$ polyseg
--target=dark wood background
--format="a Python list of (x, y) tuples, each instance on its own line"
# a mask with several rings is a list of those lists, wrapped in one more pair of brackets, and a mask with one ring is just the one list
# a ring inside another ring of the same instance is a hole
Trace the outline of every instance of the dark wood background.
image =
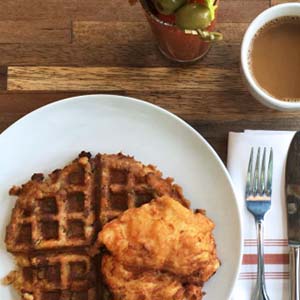
[(264, 107), (251, 97), (243, 85), (239, 71), (239, 55), (242, 36), (250, 21), (263, 10), (270, 6), (285, 1), (277, 0), (221, 0), (218, 16), (218, 28), (225, 36), (224, 41), (215, 45), (203, 60), (193, 65), (184, 66), (168, 61), (157, 50), (140, 5), (130, 6), (126, 0), (2, 0), (0, 4), (0, 132), (29, 112), (48, 103), (70, 96), (92, 93), (108, 93), (131, 96), (151, 102), (169, 110), (184, 119), (200, 132), (213, 146), (224, 161), (226, 157), (227, 137), (229, 131), (240, 131), (244, 129), (300, 129), (300, 112), (286, 113), (275, 111)]

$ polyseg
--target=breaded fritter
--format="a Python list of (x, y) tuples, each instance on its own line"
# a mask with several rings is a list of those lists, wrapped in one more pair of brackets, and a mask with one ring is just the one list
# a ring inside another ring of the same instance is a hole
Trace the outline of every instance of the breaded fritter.
[(197, 272), (199, 280), (203, 282), (213, 275), (219, 266), (219, 261), (216, 255), (216, 247), (214, 238), (212, 232), (214, 228), (214, 223), (202, 213), (194, 213), (190, 210), (184, 207), (179, 203), (168, 196), (163, 196), (152, 201), (138, 208), (127, 209), (120, 217), (105, 225), (103, 229), (98, 236), (99, 241), (104, 245), (118, 261), (128, 267), (132, 266), (136, 268), (167, 271), (179, 276), (190, 276)]
[(105, 281), (113, 294), (113, 300), (137, 300), (141, 299), (146, 300), (198, 300), (202, 299), (202, 295), (201, 288), (194, 285), (183, 285), (178, 278), (178, 277), (169, 273), (164, 273), (157, 271), (143, 271), (145, 272), (134, 271), (126, 268), (110, 255), (105, 255), (102, 259), (102, 268), (101, 270)]

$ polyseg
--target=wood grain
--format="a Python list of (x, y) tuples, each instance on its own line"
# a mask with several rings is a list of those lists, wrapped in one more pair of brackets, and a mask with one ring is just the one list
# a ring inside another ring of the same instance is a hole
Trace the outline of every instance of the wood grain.
[[(143, 43), (122, 44), (120, 40), (117, 45), (111, 44), (100, 45), (84, 44), (69, 44), (63, 45), (58, 44), (54, 45), (48, 44), (0, 44), (0, 65), (37, 66), (119, 66), (129, 67), (178, 66), (179, 65), (166, 59), (159, 51), (154, 41), (151, 39)], [(208, 55), (200, 62), (196, 65), (205, 67), (209, 66), (229, 68), (238, 66), (239, 61), (240, 45), (236, 43), (221, 42), (213, 46)]]
[[(247, 116), (247, 121), (254, 122), (263, 122), (267, 116), (277, 122), (293, 119), (300, 115), (296, 112), (284, 113), (267, 108), (258, 102), (247, 92), (233, 93), (214, 92), (214, 91), (200, 93), (196, 91), (188, 91), (183, 94), (175, 94), (165, 91), (154, 91), (146, 93), (141, 91), (124, 91), (117, 94), (144, 100), (164, 108), (185, 119), (194, 122), (200, 120), (203, 122), (244, 122)], [(35, 109), (52, 102), (63, 99), (84, 94), (98, 94), (100, 91), (80, 92), (23, 92), (3, 94), (0, 93), (0, 111), (4, 113), (8, 113), (12, 115), (15, 112), (23, 115)]]
[(62, 44), (71, 43), (71, 34), (72, 30), (70, 21), (58, 20), (53, 20), (51, 21), (0, 21), (0, 43), (16, 43), (29, 44), (27, 43), (36, 44)]
[(144, 17), (142, 11), (138, 6), (134, 9), (130, 6), (126, 0), (115, 0), (112, 2), (107, 2), (103, 0), (37, 0), (23, 1), (25, 0), (6, 0), (0, 2), (0, 20), (35, 20), (40, 19), (44, 20), (46, 19), (51, 20), (55, 19), (74, 20), (100, 20), (104, 21), (129, 20), (135, 21)]
[(300, 0), (295, 0), (291, 1), (287, 0), (271, 0), (271, 5), (275, 5), (283, 3), (294, 2), (298, 2), (299, 4)]
[(233, 23), (240, 22), (238, 23), (245, 22), (251, 22), (257, 15), (270, 6), (269, 0), (263, 1), (229, 1), (225, 0), (225, 1), (220, 2), (220, 8), (218, 14), (218, 18), (219, 22), (224, 22)]
[[(8, 89), (7, 88), (7, 67), (5, 66), (0, 66), (0, 91)], [(1, 109), (0, 111), (1, 113)]]
[[(88, 21), (75, 21), (73, 24), (73, 42), (76, 44), (103, 45), (106, 47), (111, 44), (116, 48), (126, 45), (144, 44), (155, 43), (150, 28), (146, 22), (114, 22)], [(240, 42), (243, 35), (249, 23), (218, 23), (216, 29), (223, 33), (225, 42)]]
[(145, 22), (123, 22), (115, 21), (117, 22), (89, 21), (73, 21), (73, 42), (83, 44), (96, 44), (102, 45), (113, 44), (117, 48), (120, 44), (122, 45), (127, 44), (129, 47), (129, 43), (144, 43), (150, 40), (151, 41), (153, 37), (149, 25)]
[(36, 91), (43, 90), (52, 90), (61, 91), (65, 90), (84, 91), (92, 90), (109, 91), (128, 91), (141, 89), (146, 92), (155, 90), (160, 91), (185, 91), (189, 90), (206, 91), (240, 91), (245, 89), (238, 70), (231, 69), (203, 68), (196, 67), (186, 68), (168, 68), (164, 67), (144, 68), (143, 69), (131, 67), (126, 68), (114, 67), (48, 67), (8, 67), (8, 81), (7, 85), (9, 91), (20, 90)]
[[(103, 0), (63, 0), (33, 0), (28, 1), (18, 0), (7, 0), (0, 2), (0, 20), (27, 20), (46, 19), (50, 20), (54, 19), (75, 20), (115, 21), (140, 21), (145, 20), (143, 12), (140, 5), (130, 6), (127, 0), (115, 0), (110, 3)], [(247, 22), (254, 18), (258, 13), (269, 6), (269, 0), (255, 0), (251, 1), (241, 0), (220, 0), (220, 7), (218, 15), (221, 22)]]
[(227, 43), (233, 44), (234, 43), (240, 43), (246, 30), (247, 29), (249, 24), (247, 23), (221, 23), (217, 24), (217, 30), (219, 31), (223, 34), (224, 40)]

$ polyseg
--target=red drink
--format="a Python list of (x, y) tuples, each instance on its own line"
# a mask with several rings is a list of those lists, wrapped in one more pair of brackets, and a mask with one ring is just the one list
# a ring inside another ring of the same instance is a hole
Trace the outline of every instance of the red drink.
[[(157, 41), (160, 51), (168, 58), (175, 61), (180, 62), (192, 62), (197, 60), (203, 57), (207, 53), (211, 46), (211, 42), (203, 40), (199, 35), (188, 34), (186, 33), (171, 22), (166, 21), (169, 19), (171, 21), (173, 17), (165, 16), (164, 21), (155, 14), (148, 0), (140, 0), (141, 3), (145, 11), (147, 19), (150, 25), (152, 31)], [(215, 27), (215, 20), (213, 20), (209, 27), (204, 30), (208, 31), (213, 31)]]

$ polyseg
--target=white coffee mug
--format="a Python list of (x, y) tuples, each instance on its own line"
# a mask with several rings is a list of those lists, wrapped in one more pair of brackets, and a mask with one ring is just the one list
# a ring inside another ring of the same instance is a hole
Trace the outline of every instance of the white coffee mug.
[(271, 21), (280, 17), (289, 16), (300, 16), (300, 3), (293, 2), (291, 3), (286, 3), (277, 5), (270, 8), (264, 11), (254, 19), (248, 28), (244, 36), (241, 49), (241, 71), (248, 89), (254, 98), (255, 98), (263, 104), (274, 109), (286, 111), (291, 110), (300, 110), (300, 102), (289, 102), (280, 100), (273, 97), (262, 89), (255, 80), (250, 68), (249, 61), (249, 51), (251, 47), (253, 38), (258, 31), (267, 23)]

